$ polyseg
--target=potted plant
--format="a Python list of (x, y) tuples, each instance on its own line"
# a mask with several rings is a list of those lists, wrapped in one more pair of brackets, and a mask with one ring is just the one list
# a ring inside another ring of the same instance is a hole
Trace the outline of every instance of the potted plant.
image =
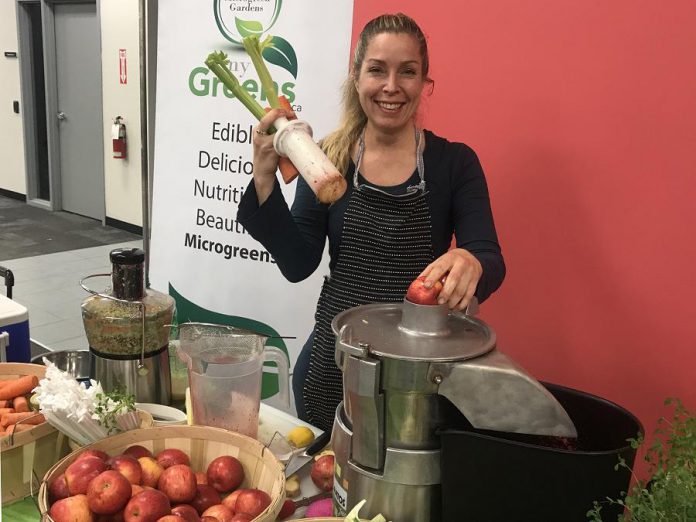
[[(659, 419), (652, 444), (647, 450), (645, 458), (648, 464), (649, 480), (641, 480), (634, 476), (634, 482), (627, 495), (619, 499), (608, 498), (594, 504), (594, 508), (587, 513), (588, 519), (594, 522), (603, 522), (601, 511), (603, 505), (611, 504), (624, 506), (624, 512), (617, 520), (628, 522), (685, 522), (696, 521), (696, 417), (677, 399), (667, 399), (664, 404), (674, 409), (671, 420), (664, 417)], [(644, 444), (644, 439), (631, 440), (632, 446), (636, 448)], [(621, 458), (616, 468), (629, 466)]]

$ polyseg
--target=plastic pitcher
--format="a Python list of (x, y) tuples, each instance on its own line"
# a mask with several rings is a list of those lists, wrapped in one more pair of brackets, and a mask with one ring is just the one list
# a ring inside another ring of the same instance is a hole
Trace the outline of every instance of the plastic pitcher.
[(258, 421), (261, 393), (261, 380), (264, 360), (275, 362), (278, 367), (280, 401), (289, 408), (288, 359), (282, 351), (274, 347), (265, 347), (267, 336), (231, 326), (199, 323), (185, 323), (179, 325), (180, 344), (178, 352), (181, 359), (188, 365), (193, 424), (219, 427), (256, 438), (258, 430)]

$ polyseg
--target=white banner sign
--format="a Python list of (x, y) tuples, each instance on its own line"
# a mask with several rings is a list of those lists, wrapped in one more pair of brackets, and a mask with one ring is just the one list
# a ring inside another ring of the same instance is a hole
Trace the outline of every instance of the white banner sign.
[[(314, 325), (313, 317), (323, 275), (329, 272), (326, 258), (316, 273), (304, 282), (292, 285), (283, 278), (270, 254), (235, 221), (239, 200), (252, 178), (252, 156), (251, 135), (255, 119), (203, 64), (210, 51), (223, 50), (230, 58), (230, 69), (262, 106), (267, 106), (255, 69), (240, 43), (242, 35), (256, 33), (273, 37), (272, 48), (263, 53), (279, 93), (286, 96), (295, 109), (298, 117), (313, 126), (315, 138), (325, 135), (338, 124), (341, 85), (348, 72), (353, 0), (216, 0), (212, 2), (170, 0), (159, 2), (155, 160), (150, 263), (149, 275), (152, 287), (172, 294), (177, 299), (178, 319), (232, 324), (297, 338), (284, 341), (293, 362)], [(292, 202), (296, 183), (282, 187), (287, 201)]]

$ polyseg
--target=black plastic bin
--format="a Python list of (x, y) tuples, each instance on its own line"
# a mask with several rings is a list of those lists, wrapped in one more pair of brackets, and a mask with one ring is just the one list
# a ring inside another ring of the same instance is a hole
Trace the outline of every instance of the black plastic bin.
[[(462, 418), (462, 424), (441, 431), (442, 446), (441, 461), (443, 522), (564, 522), (587, 521), (586, 513), (592, 508), (594, 501), (618, 497), (629, 488), (631, 473), (624, 468), (614, 469), (621, 456), (632, 467), (636, 452), (626, 440), (643, 434), (641, 422), (629, 412), (614, 403), (583, 392), (551, 384), (544, 384), (568, 412), (578, 431), (578, 441), (572, 441), (577, 449), (561, 449), (557, 439), (475, 430)], [(602, 512), (603, 520), (615, 521), (622, 510), (616, 506), (604, 506)]]

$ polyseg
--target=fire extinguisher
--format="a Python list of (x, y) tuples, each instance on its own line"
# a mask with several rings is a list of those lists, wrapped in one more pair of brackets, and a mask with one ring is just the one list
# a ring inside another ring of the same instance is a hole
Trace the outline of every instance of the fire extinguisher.
[(121, 116), (117, 116), (114, 120), (112, 127), (112, 138), (113, 158), (118, 159), (126, 159), (127, 154), (126, 141), (126, 127)]

